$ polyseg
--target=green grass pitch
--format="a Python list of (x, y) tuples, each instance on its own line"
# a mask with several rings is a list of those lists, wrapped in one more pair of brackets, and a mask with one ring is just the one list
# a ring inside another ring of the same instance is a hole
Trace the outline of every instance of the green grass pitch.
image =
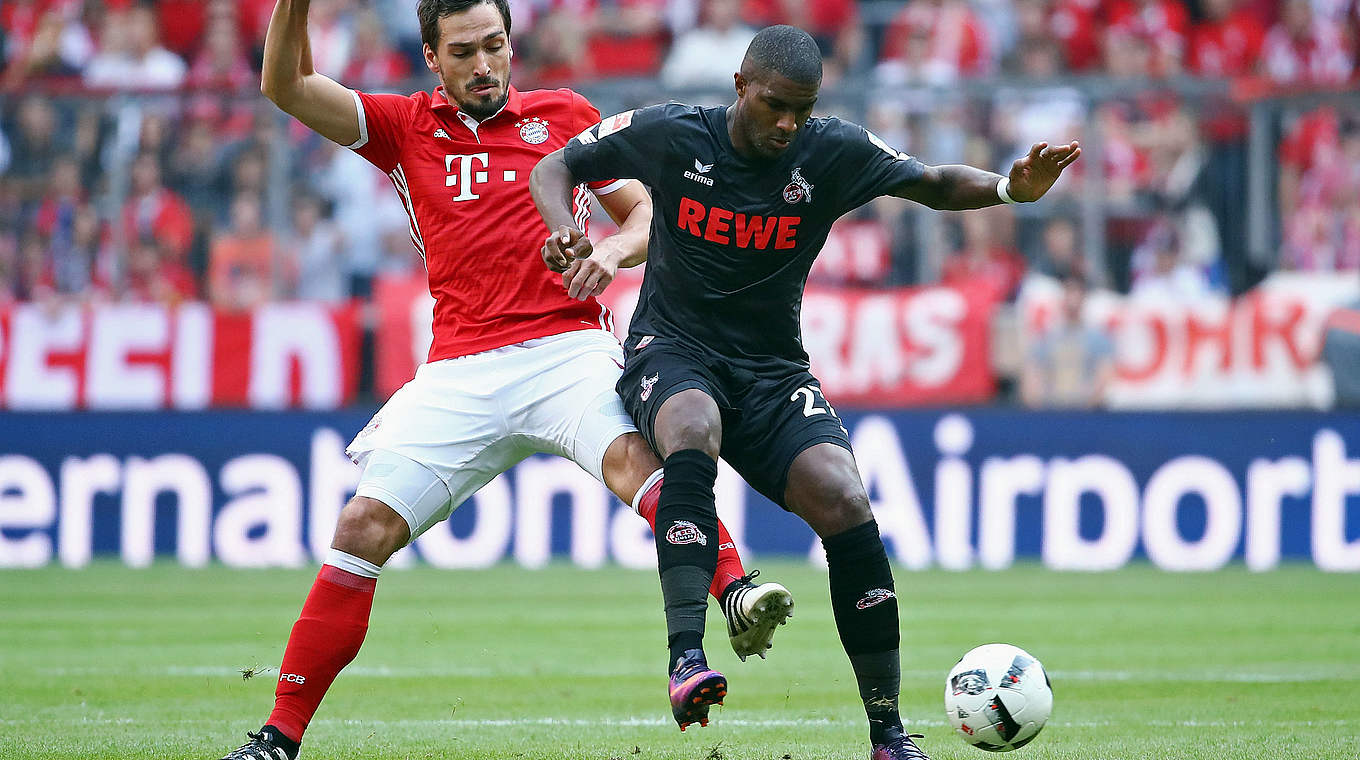
[[(845, 760), (867, 757), (866, 733), (852, 678), (832, 625), (824, 574), (799, 563), (763, 564), (764, 577), (785, 582), (798, 599), (793, 621), (778, 632), (769, 661), (737, 662), (717, 612), (711, 608), (708, 652), (730, 681), (729, 697), (708, 728), (677, 732), (665, 699), (663, 622), (655, 573), (612, 569), (585, 571), (563, 566), (532, 572), (508, 566), (480, 572), (390, 571), (382, 578), (365, 650), (333, 686), (304, 743), (303, 758), (559, 758), (607, 760)], [(1055, 687), (1055, 713), (1042, 735), (1016, 755), (1020, 760), (1118, 758), (1307, 759), (1360, 757), (1360, 579), (1295, 567), (1258, 575), (1237, 568), (1208, 575), (1171, 575), (1141, 565), (1108, 575), (1060, 574), (1025, 565), (1003, 573), (896, 572), (903, 612), (903, 715), (935, 760), (987, 757), (955, 738), (942, 717), (943, 676), (959, 655), (976, 644), (1000, 640), (1023, 646), (1045, 662)], [(0, 758), (219, 758), (268, 714), (282, 648), (315, 571), (188, 570), (164, 564), (139, 571), (101, 562), (86, 570), (0, 571)], [(245, 681), (241, 669), (272, 668)]]

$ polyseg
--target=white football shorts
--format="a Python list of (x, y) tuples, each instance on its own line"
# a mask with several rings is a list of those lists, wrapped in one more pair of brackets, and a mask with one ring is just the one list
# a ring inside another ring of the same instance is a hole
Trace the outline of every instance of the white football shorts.
[(364, 468), (356, 494), (381, 501), (404, 516), (413, 539), (442, 520), (487, 482), (533, 453), (550, 453), (568, 458), (603, 483), (603, 459), (608, 446), (620, 436), (637, 430), (614, 390), (623, 365), (622, 348), (613, 334), (599, 330), (582, 330), (532, 340), (476, 354), (423, 364), (413, 378), (393, 395), (346, 449), (351, 459)]

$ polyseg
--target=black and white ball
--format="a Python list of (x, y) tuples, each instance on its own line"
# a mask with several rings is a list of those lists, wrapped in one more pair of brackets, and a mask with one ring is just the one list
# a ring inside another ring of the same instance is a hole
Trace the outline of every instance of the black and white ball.
[(993, 643), (977, 647), (966, 653), (951, 670), (946, 681), (944, 700), (948, 719), (964, 741), (981, 749), (1001, 752), (1015, 750), (1033, 740), (1050, 717), (1053, 703), (1051, 684), (1041, 663), (1022, 649), (1008, 644)]

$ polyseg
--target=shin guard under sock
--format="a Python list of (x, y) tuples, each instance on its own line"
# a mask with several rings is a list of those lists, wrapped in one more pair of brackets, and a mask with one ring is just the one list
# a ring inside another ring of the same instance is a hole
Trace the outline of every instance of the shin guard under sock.
[[(660, 492), (654, 529), (669, 641), (672, 649), (683, 644), (685, 649), (693, 648), (691, 634), (703, 635), (708, 593), (716, 569), (719, 542), (713, 489), (717, 474), (717, 462), (700, 450), (690, 449), (673, 453), (664, 462), (665, 477)], [(683, 650), (671, 652), (668, 663), (672, 664)]]
[(366, 634), (376, 583), (376, 577), (365, 577), (328, 564), (322, 566), (290, 635), (281, 666), (274, 709), (266, 723), (293, 741), (299, 742), (326, 692), (340, 671), (357, 655)]
[(888, 727), (901, 728), (898, 702), (900, 687), (899, 647), (900, 643), (899, 613), (892, 573), (876, 522), (872, 520), (847, 531), (825, 538), (823, 542), (827, 557), (833, 612), (843, 646), (850, 658), (870, 723), (871, 741), (880, 741)]
[[(731, 583), (740, 579), (746, 575), (745, 569), (735, 543), (720, 519), (717, 526), (718, 534), (718, 555), (713, 581), (709, 589), (710, 595), (717, 600), (721, 600), (722, 594)], [(634, 510), (647, 521), (648, 525), (655, 531), (657, 508), (664, 479), (657, 479), (644, 486), (634, 505)]]

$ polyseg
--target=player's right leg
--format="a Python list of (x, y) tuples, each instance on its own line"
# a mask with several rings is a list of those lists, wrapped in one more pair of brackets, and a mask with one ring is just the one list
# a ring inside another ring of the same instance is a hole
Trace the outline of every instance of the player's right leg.
[(495, 395), (505, 382), (496, 355), (424, 364), (413, 380), (395, 394), (348, 447), (347, 453), (364, 468), (354, 498), (341, 510), (332, 545), (285, 648), (274, 708), (262, 730), (223, 760), (291, 760), (323, 697), (339, 672), (355, 657), (364, 638), (380, 568), (394, 552), (443, 519), (477, 489), (530, 453), (520, 441), (504, 436), (504, 423)]
[[(763, 658), (771, 647), (774, 631), (792, 615), (793, 597), (784, 585), (769, 581), (757, 584), (752, 581), (760, 571), (746, 572), (735, 542), (720, 518), (717, 524), (718, 557), (709, 593), (718, 603), (727, 621), (729, 641), (735, 653), (744, 661), (753, 654)], [(644, 519), (655, 533), (657, 510), (664, 481), (660, 460), (638, 432), (628, 432), (618, 436), (609, 445), (604, 456), (602, 472), (606, 485)], [(589, 435), (590, 421), (582, 422), (582, 435)]]
[(389, 557), (409, 541), (416, 515), (444, 514), (450, 499), (446, 484), (423, 466), (392, 452), (380, 451), (371, 453), (358, 492), (341, 511), (329, 551), (290, 634), (280, 668), (273, 710), (259, 732), (248, 735), (249, 742), (225, 756), (224, 760), (290, 760), (295, 757), (307, 727), (336, 676), (357, 656), (366, 634), (378, 576)]
[[(634, 509), (655, 532), (657, 509), (664, 484), (662, 466), (651, 445), (642, 437), (616, 390), (624, 357), (616, 338), (602, 331), (583, 330), (539, 342), (526, 369), (526, 381), (517, 385), (508, 406), (521, 412), (512, 416), (518, 433), (550, 441), (549, 449), (572, 460)], [(730, 644), (743, 660), (752, 653), (764, 656), (775, 630), (791, 613), (792, 597), (782, 585), (770, 582), (754, 584), (743, 566), (735, 543), (720, 520), (717, 524), (718, 558), (709, 593), (717, 600), (728, 622)]]

